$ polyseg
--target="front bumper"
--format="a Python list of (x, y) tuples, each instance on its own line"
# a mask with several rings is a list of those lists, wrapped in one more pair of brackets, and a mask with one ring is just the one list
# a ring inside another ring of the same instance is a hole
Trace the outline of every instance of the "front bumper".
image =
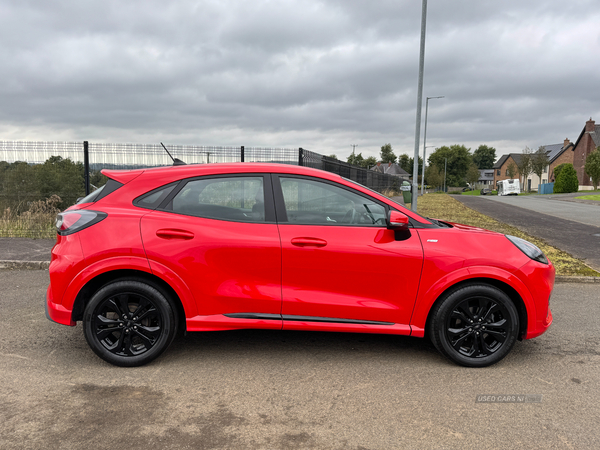
[(526, 302), (528, 318), (527, 325), (527, 331), (524, 337), (526, 339), (534, 338), (542, 334), (549, 328), (552, 323), (553, 319), (549, 304), (550, 297), (554, 288), (555, 276), (555, 269), (551, 262), (547, 265), (532, 260), (527, 263), (515, 274), (526, 284), (531, 295), (530, 303)]

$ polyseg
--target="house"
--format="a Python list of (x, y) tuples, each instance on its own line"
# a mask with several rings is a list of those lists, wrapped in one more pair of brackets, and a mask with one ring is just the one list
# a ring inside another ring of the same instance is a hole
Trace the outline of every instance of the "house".
[(593, 189), (590, 178), (585, 172), (584, 167), (588, 155), (600, 145), (600, 125), (596, 125), (594, 120), (590, 119), (586, 122), (582, 131), (574, 145), (572, 162), (577, 173), (580, 190), (589, 190)]
[(494, 177), (494, 169), (479, 169), (480, 176), (478, 180), (477, 188), (488, 187), (495, 190)]
[(549, 162), (548, 166), (544, 167), (541, 180), (539, 178), (537, 174), (531, 173), (528, 177), (525, 186), (528, 190), (538, 190), (540, 182), (542, 184), (554, 181), (553, 171), (556, 166), (565, 163), (572, 163), (573, 159), (573, 151), (574, 146), (567, 137), (563, 143), (546, 145), (544, 146)]
[(411, 175), (399, 166), (398, 164), (389, 162), (390, 163), (384, 163), (378, 162), (375, 166), (371, 167), (371, 170), (395, 176), (408, 181)]
[(514, 178), (519, 178), (518, 172), (517, 170), (513, 177), (509, 176), (509, 171), (508, 167), (512, 164), (514, 164), (516, 168), (521, 161), (522, 153), (511, 153), (507, 155), (503, 155), (493, 166), (494, 173), (493, 186), (497, 187), (498, 182), (502, 180)]

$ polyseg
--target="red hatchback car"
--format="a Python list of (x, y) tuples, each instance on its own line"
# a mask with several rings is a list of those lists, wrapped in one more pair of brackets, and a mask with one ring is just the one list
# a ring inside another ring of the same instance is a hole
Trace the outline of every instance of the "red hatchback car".
[(85, 338), (98, 357), (118, 366), (139, 366), (155, 359), (169, 346), (178, 330), (203, 331), (255, 328), (262, 329), (333, 331), (428, 336), (440, 352), (461, 366), (482, 367), (498, 362), (511, 350), (517, 339), (531, 339), (543, 333), (553, 321), (548, 302), (554, 285), (555, 268), (535, 245), (516, 237), (421, 217), (382, 195), (342, 177), (324, 171), (282, 164), (237, 163), (180, 166), (140, 170), (102, 172), (110, 179), (105, 185), (57, 216), (57, 242), (53, 249), (46, 303), (47, 315), (54, 322), (72, 326), (82, 320)]

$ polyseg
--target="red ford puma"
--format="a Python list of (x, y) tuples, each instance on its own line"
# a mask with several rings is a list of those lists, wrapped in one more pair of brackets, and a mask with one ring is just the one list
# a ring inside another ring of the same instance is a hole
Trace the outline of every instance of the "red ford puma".
[(110, 181), (57, 217), (57, 242), (53, 249), (46, 308), (49, 319), (68, 326), (82, 320), (85, 337), (94, 352), (108, 362), (122, 366), (138, 366), (153, 360), (168, 348), (178, 329), (201, 331), (250, 328), (382, 333), (429, 337), (443, 355), (463, 366), (483, 367), (500, 361), (519, 339), (540, 336), (553, 321), (548, 302), (554, 285), (554, 267), (535, 245), (518, 238), (471, 227), (423, 218), (385, 197), (338, 175), (303, 167), (276, 164), (236, 163), (181, 166), (129, 171), (103, 171)]

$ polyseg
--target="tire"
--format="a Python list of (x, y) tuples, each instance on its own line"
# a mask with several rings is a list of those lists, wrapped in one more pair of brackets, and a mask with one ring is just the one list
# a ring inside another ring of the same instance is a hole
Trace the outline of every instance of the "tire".
[(104, 286), (96, 292), (86, 306), (84, 313), (83, 324), (84, 335), (89, 346), (100, 358), (114, 365), (126, 367), (141, 366), (155, 359), (167, 349), (176, 334), (177, 322), (174, 310), (166, 296), (156, 288), (142, 281), (132, 280), (118, 280)]
[(468, 367), (485, 367), (496, 363), (505, 357), (510, 351), (516, 342), (519, 331), (519, 317), (516, 307), (507, 295), (502, 291), (490, 285), (470, 285), (458, 289), (452, 292), (436, 305), (432, 313), (429, 329), (430, 338), (436, 348), (445, 356), (457, 364)]

